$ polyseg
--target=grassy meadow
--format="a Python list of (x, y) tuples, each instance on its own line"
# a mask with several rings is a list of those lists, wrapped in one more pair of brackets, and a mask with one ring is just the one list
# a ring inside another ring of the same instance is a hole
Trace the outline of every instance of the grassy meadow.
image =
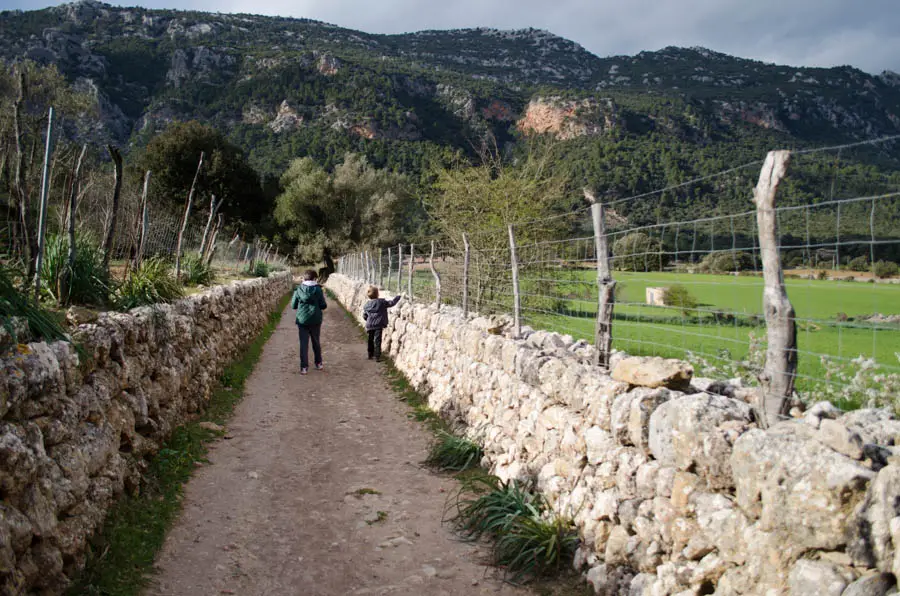
[[(614, 272), (618, 284), (613, 331), (613, 347), (631, 354), (684, 358), (691, 352), (699, 374), (714, 374), (733, 369), (728, 363), (747, 360), (753, 340), (758, 352), (764, 351), (766, 331), (762, 311), (763, 282), (762, 277), (659, 272), (641, 273)], [(799, 355), (798, 390), (810, 393), (827, 378), (827, 371), (821, 360), (823, 356), (852, 368), (851, 360), (860, 356), (874, 359), (885, 371), (900, 372), (900, 325), (874, 324), (860, 319), (877, 312), (885, 315), (900, 314), (900, 284), (826, 280), (786, 279), (787, 292), (796, 312)], [(535, 328), (566, 333), (592, 342), (596, 309), (595, 271), (586, 270), (542, 270), (533, 272), (523, 271), (520, 276), (523, 295), (523, 323)], [(682, 285), (698, 303), (691, 309), (645, 305), (646, 288), (676, 285)], [(416, 271), (415, 290), (418, 299), (433, 296), (432, 279), (428, 271)], [(491, 303), (495, 310), (512, 310), (512, 298), (504, 290)], [(444, 288), (445, 302), (454, 303), (459, 299), (450, 288)], [(698, 355), (711, 366), (698, 365)]]

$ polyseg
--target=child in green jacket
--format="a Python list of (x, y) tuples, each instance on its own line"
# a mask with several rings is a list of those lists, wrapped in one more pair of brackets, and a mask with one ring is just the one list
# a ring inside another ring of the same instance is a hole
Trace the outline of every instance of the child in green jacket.
[(309, 366), (308, 351), (308, 345), (311, 339), (314, 355), (314, 363), (317, 370), (324, 370), (320, 341), (320, 335), (323, 313), (327, 306), (322, 288), (317, 281), (318, 274), (312, 270), (306, 270), (304, 274), (304, 281), (296, 288), (292, 300), (292, 308), (297, 311), (295, 322), (298, 327), (300, 344), (300, 375), (307, 375)]

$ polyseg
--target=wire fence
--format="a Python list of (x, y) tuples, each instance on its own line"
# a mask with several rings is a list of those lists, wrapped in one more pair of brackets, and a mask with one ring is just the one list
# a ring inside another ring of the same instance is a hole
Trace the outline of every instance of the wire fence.
[[(597, 344), (598, 364), (606, 364), (611, 349), (637, 355), (688, 359), (702, 377), (739, 379), (741, 384), (760, 388), (761, 399), (800, 397), (809, 402), (826, 398), (845, 408), (873, 405), (896, 407), (900, 401), (900, 284), (896, 264), (900, 259), (900, 175), (872, 176), (850, 153), (874, 147), (889, 151), (894, 138), (791, 154), (774, 152), (765, 160), (632, 197), (603, 199), (576, 211), (552, 216), (555, 221), (524, 222), (456, 238), (445, 235), (414, 245), (377, 248), (340, 258), (338, 272), (407, 294), (419, 301), (456, 306), (480, 315), (508, 314), (522, 334), (532, 329), (552, 330)], [(790, 162), (782, 175), (775, 173), (777, 153)], [(786, 414), (784, 399), (770, 418)]]
[[(201, 212), (192, 217), (185, 229), (182, 242), (182, 255), (199, 255), (204, 244), (212, 243), (210, 262), (216, 268), (224, 272), (235, 273), (245, 270), (256, 261), (287, 267), (287, 255), (282, 255), (278, 249), (259, 239), (246, 240), (239, 234), (229, 235), (206, 220), (209, 214)], [(182, 223), (182, 216), (160, 210), (148, 214), (146, 238), (143, 244), (142, 258), (155, 257), (174, 259), (178, 249), (178, 236)], [(126, 225), (119, 227), (113, 247), (113, 258), (121, 262), (132, 262), (141, 242), (141, 216), (135, 214)]]

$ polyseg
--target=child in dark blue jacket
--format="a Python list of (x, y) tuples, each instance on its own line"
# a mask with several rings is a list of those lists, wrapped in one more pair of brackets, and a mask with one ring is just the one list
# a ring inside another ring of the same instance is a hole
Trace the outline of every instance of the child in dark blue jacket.
[(401, 295), (395, 296), (393, 300), (380, 299), (378, 287), (370, 286), (367, 291), (367, 296), (370, 300), (364, 305), (363, 314), (368, 335), (368, 358), (380, 361), (381, 357), (382, 335), (382, 330), (388, 326), (388, 308), (395, 306), (401, 300)]

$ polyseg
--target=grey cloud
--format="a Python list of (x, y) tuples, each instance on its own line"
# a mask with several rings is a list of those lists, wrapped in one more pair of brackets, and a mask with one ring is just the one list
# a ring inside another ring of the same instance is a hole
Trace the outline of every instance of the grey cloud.
[[(672, 45), (701, 46), (738, 56), (799, 66), (832, 66), (850, 64), (874, 73), (886, 69), (900, 71), (900, 15), (895, 0), (635, 0), (426, 0), (270, 0), (266, 3), (250, 0), (146, 0), (149, 7), (173, 7), (228, 12), (243, 12), (311, 18), (374, 33), (398, 33), (418, 30), (484, 26), (502, 28), (537, 27), (571, 39), (598, 55), (630, 54)], [(2, 8), (34, 8), (44, 0), (0, 0)]]

